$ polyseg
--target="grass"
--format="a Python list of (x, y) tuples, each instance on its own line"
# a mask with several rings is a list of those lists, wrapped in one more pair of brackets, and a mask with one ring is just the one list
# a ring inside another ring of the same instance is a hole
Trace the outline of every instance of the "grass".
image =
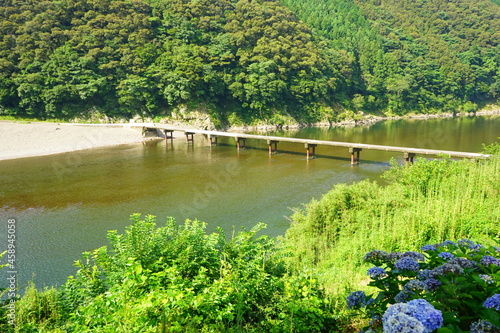
[(425, 244), (467, 238), (486, 245), (492, 245), (492, 239), (500, 237), (500, 156), (494, 156), (491, 160), (481, 162), (419, 159), (415, 165), (408, 167), (393, 167), (385, 176), (389, 181), (388, 185), (381, 186), (374, 182), (364, 181), (351, 185), (337, 185), (320, 200), (313, 201), (294, 213), (291, 227), (286, 234), (286, 240), (295, 255), (291, 260), (291, 265), (300, 271), (305, 268), (317, 270), (327, 291), (342, 300), (348, 290), (367, 289), (366, 265), (362, 261), (364, 254), (370, 250), (401, 251), (417, 250)]

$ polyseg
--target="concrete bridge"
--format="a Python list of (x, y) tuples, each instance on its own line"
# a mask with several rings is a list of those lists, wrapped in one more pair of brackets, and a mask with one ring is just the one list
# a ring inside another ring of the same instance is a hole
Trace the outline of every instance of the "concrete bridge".
[(217, 145), (219, 137), (229, 137), (234, 138), (237, 150), (246, 148), (246, 140), (263, 140), (267, 142), (269, 149), (269, 154), (273, 154), (277, 152), (277, 147), (279, 142), (286, 142), (302, 144), (306, 150), (306, 155), (307, 159), (311, 159), (315, 157), (316, 147), (321, 146), (330, 146), (343, 147), (347, 148), (351, 158), (351, 165), (358, 164), (360, 160), (360, 152), (363, 150), (374, 150), (396, 152), (402, 153), (407, 163), (413, 163), (415, 155), (427, 155), (432, 156), (445, 155), (455, 158), (486, 159), (492, 156), (485, 154), (453, 151), (426, 149), (367, 144), (307, 139), (261, 135), (248, 134), (231, 132), (215, 131), (181, 128), (167, 125), (148, 123), (127, 124), (124, 126), (137, 127), (142, 127), (144, 133), (148, 131), (162, 131), (166, 139), (173, 139), (173, 132), (183, 132), (186, 138), (187, 142), (194, 142), (194, 134), (202, 134), (209, 138), (211, 145)]

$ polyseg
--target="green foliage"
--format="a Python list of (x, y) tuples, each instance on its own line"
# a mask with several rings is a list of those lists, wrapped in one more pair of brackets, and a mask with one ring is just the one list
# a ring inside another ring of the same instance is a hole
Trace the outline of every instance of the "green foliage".
[[(500, 286), (500, 247), (485, 247), (464, 238), (456, 243), (450, 241), (422, 247), (425, 257), (421, 252), (389, 253), (382, 251), (373, 251), (366, 254), (363, 260), (377, 267), (369, 269), (368, 274), (371, 278), (369, 285), (378, 290), (372, 295), (368, 295), (356, 308), (360, 309), (360, 314), (370, 319), (380, 318), (386, 310), (388, 305), (403, 302), (407, 302), (413, 299), (424, 299), (441, 311), (444, 319), (443, 326), (451, 332), (469, 331), (474, 322), (486, 321), (500, 329), (500, 311), (483, 306), (485, 300), (497, 294)], [(402, 263), (406, 258), (413, 258), (419, 267), (414, 270), (403, 269)], [(373, 331), (378, 332), (382, 329), (380, 320), (372, 320), (370, 327)]]
[(489, 0), (452, 3), (444, 0), (382, 3), (378, 0), (346, 0), (318, 3), (312, 0), (286, 0), (282, 3), (272, 0), (176, 1), (156, 0), (80, 0), (27, 2), (10, 0), (0, 3), (0, 115), (36, 118), (85, 118), (96, 109), (109, 117), (128, 117), (136, 115), (153, 118), (185, 103), (217, 105), (216, 119), (223, 125), (235, 117), (247, 123), (271, 120), (275, 114), (285, 114), (300, 122), (323, 121), (321, 109), (345, 107), (356, 111), (383, 112), (396, 116), (410, 112), (475, 112), (480, 105), (500, 97), (500, 79), (499, 36), (500, 8)]
[(357, 289), (364, 284), (366, 266), (360, 259), (365, 253), (376, 248), (386, 251), (401, 251), (407, 249), (417, 249), (426, 244), (440, 242), (447, 239), (471, 238), (486, 245), (492, 245), (490, 240), (500, 236), (500, 205), (497, 197), (500, 192), (500, 165), (498, 157), (494, 156), (491, 160), (478, 162), (468, 161), (437, 160), (433, 161), (421, 159), (411, 166), (394, 167), (386, 174), (390, 182), (385, 185), (364, 181), (350, 185), (337, 185), (319, 200), (314, 200), (291, 216), (292, 224), (286, 235), (286, 242), (294, 251), (289, 263), (298, 270), (305, 268), (317, 270), (322, 284), (333, 294), (341, 295), (347, 289)]
[(18, 327), (20, 331), (41, 327), (79, 332), (260, 332), (324, 332), (336, 329), (336, 321), (331, 311), (331, 305), (313, 274), (288, 275), (285, 265), (285, 255), (279, 242), (268, 237), (255, 235), (265, 226), (261, 223), (249, 231), (242, 231), (228, 241), (222, 232), (206, 234), (204, 224), (198, 221), (188, 221), (179, 226), (173, 219), (169, 219), (164, 227), (157, 228), (154, 216), (146, 216), (143, 220), (137, 214), (132, 216), (132, 222), (123, 235), (111, 230), (108, 235), (110, 245), (85, 254), (76, 264), (79, 269), (76, 275), (69, 278), (61, 290), (50, 289), (42, 292), (30, 287), (20, 302), (19, 315), (23, 318)]

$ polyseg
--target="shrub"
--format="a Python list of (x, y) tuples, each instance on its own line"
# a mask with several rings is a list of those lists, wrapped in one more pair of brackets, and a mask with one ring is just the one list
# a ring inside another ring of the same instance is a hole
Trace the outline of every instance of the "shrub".
[[(371, 321), (364, 331), (380, 332), (397, 332), (431, 332), (442, 325), (438, 332), (500, 332), (500, 247), (486, 247), (468, 240), (461, 240), (456, 243), (449, 241), (421, 247), (422, 252), (389, 253), (377, 250), (369, 252), (364, 256), (364, 261), (376, 265), (367, 271), (371, 279), (369, 285), (378, 289), (374, 295), (367, 295), (361, 291), (352, 292), (347, 299), (348, 307), (356, 310)], [(430, 309), (426, 303), (442, 313), (442, 322), (435, 311)], [(426, 315), (419, 317), (418, 313)], [(410, 308), (416, 306), (415, 310)]]

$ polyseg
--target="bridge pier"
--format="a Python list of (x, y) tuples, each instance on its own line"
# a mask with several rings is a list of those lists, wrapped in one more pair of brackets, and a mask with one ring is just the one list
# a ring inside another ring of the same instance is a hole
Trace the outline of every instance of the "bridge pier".
[(214, 135), (209, 134), (211, 135), (207, 136), (209, 137), (211, 147), (213, 145), (217, 145), (218, 143), (218, 136)]
[(189, 132), (187, 131), (185, 132), (186, 140), (188, 143), (191, 142), (194, 144), (194, 134), (196, 133), (192, 132)]
[[(351, 165), (359, 164), (360, 162), (360, 152), (363, 150), (360, 148), (349, 148), (349, 151), (351, 155)], [(356, 157), (355, 155), (356, 153)]]
[(173, 140), (174, 136), (173, 135), (174, 130), (163, 129), (165, 130), (163, 130), (165, 137), (166, 140), (170, 139)]
[(246, 138), (239, 137), (235, 137), (235, 139), (237, 144), (237, 148), (238, 152), (240, 150), (246, 149)]
[(406, 165), (413, 164), (415, 155), (417, 154), (413, 153), (410, 153), (406, 152), (404, 153), (405, 163)]
[(279, 141), (271, 140), (267, 140), (267, 142), (269, 146), (269, 155), (271, 155), (277, 153), (277, 145)]
[(306, 152), (306, 157), (309, 161), (309, 159), (314, 159), (315, 157), (315, 152), (317, 145), (318, 144), (313, 144), (307, 143), (305, 144)]

